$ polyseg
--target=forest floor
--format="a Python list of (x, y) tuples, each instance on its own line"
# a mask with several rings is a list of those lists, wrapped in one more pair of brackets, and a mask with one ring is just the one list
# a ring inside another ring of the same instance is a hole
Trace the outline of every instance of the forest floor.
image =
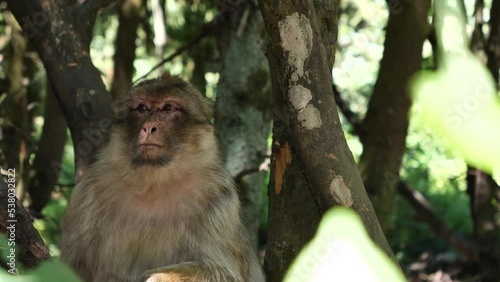
[(418, 260), (405, 267), (406, 276), (409, 282), (424, 282), (422, 281), (431, 282), (479, 282), (481, 281), (477, 273), (477, 267), (451, 254), (443, 253), (445, 254), (431, 255), (428, 253), (423, 253)]

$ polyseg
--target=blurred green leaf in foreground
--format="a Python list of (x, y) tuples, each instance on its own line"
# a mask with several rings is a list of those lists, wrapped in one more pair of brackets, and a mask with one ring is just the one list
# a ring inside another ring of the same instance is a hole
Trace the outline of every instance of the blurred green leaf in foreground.
[(406, 281), (404, 276), (398, 268), (370, 239), (358, 215), (352, 210), (340, 207), (336, 207), (328, 211), (323, 217), (316, 235), (313, 240), (306, 245), (292, 265), (285, 278), (284, 282), (303, 282), (312, 281), (316, 282), (337, 281), (360, 281), (401, 282)]
[(44, 262), (38, 267), (34, 269), (20, 275), (15, 275), (9, 274), (5, 272), (0, 272), (0, 282), (82, 282), (73, 271), (67, 266), (61, 262), (54, 260), (50, 260)]
[(435, 1), (436, 15), (436, 33), (438, 40), (438, 70), (421, 72), (415, 78), (411, 87), (415, 98), (419, 100), (426, 117), (428, 125), (438, 131), (450, 145), (453, 149), (457, 150), (469, 164), (498, 177), (500, 166), (500, 147), (497, 142), (500, 138), (500, 103), (496, 91), (496, 87), (492, 77), (482, 62), (469, 51), (469, 43), (466, 35), (465, 22), (460, 6), (456, 0), (450, 1)]

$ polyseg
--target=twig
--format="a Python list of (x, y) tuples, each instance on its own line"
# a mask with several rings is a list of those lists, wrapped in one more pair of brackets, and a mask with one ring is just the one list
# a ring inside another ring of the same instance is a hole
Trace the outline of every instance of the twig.
[(224, 18), (219, 16), (214, 20), (204, 25), (200, 34), (182, 46), (177, 49), (171, 54), (165, 58), (157, 64), (145, 74), (136, 79), (133, 83), (134, 84), (141, 80), (145, 78), (157, 69), (166, 63), (172, 60), (179, 55), (191, 48), (205, 37), (212, 33), (221, 22)]
[(30, 144), (30, 146), (35, 146), (36, 144), (29, 134), (30, 133), (25, 132), (22, 128), (18, 126), (8, 118), (4, 117), (5, 125), (9, 126), (12, 128), (17, 132), (24, 138), (24, 140)]
[(242, 178), (250, 174), (256, 173), (258, 172), (269, 171), (270, 160), (271, 156), (263, 156), (264, 160), (258, 167), (254, 167), (245, 169), (239, 172), (234, 178), (235, 182), (237, 183), (241, 183)]
[(252, 8), (249, 6), (247, 6), (245, 10), (238, 26), (237, 33), (237, 37), (241, 37), (242, 34), (247, 24), (250, 13)]
[(362, 123), (357, 113), (353, 112), (346, 101), (342, 99), (341, 94), (336, 85), (332, 84), (333, 91), (336, 103), (340, 110), (344, 116), (349, 122), (351, 125), (353, 129), (353, 133), (359, 136), (361, 136), (362, 132)]
[[(165, 58), (145, 74), (136, 79), (133, 83), (134, 84), (143, 79), (149, 75), (157, 69), (166, 63), (172, 60), (179, 55), (188, 50), (200, 41), (200, 40), (209, 35), (221, 24), (226, 21), (227, 15), (231, 13), (237, 9), (239, 5), (246, 4), (250, 2), (242, 1), (234, 5), (230, 3), (221, 2), (219, 3), (224, 4), (225, 8), (219, 8), (220, 14), (212, 21), (204, 25), (200, 34), (187, 43), (176, 50), (172, 54)], [(240, 28), (244, 28), (248, 15), (243, 15), (243, 19), (242, 19), (240, 24)], [(238, 37), (240, 32), (238, 29)], [(103, 0), (106, 1), (113, 1), (111, 0)]]
[(259, 172), (261, 172), (260, 167), (255, 167), (247, 169), (246, 169), (238, 173), (234, 178), (234, 180), (236, 183), (240, 183), (243, 177), (247, 175)]

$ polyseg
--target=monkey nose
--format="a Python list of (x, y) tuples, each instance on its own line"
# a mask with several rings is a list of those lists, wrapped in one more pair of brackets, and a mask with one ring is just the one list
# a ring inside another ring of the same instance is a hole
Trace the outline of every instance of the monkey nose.
[(153, 124), (149, 123), (147, 123), (143, 125), (142, 130), (145, 134), (153, 134), (156, 130), (157, 132), (157, 127)]

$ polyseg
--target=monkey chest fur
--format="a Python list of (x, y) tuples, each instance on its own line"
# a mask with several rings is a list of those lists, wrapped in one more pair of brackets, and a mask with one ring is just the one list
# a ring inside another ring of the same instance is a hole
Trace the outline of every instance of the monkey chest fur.
[[(112, 276), (117, 274), (121, 277), (127, 277), (127, 281), (138, 281), (145, 271), (182, 262), (196, 260), (196, 243), (188, 223), (193, 222), (194, 218), (203, 215), (194, 208), (178, 198), (173, 201), (155, 193), (147, 194), (122, 198), (112, 203), (108, 203), (104, 206), (94, 202), (94, 229), (96, 234), (89, 245), (89, 251), (97, 255), (101, 261), (107, 261), (106, 269), (97, 272)], [(101, 269), (103, 265), (95, 265), (95, 269)]]

